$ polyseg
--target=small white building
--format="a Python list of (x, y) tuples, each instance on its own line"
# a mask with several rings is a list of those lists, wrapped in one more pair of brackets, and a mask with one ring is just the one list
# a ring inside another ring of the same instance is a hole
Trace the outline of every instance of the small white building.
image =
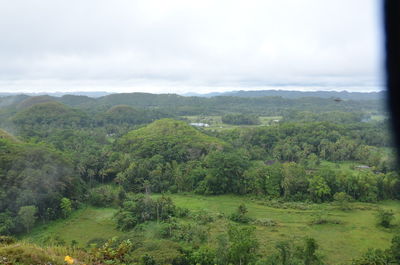
[(209, 127), (210, 125), (206, 123), (190, 123), (190, 125), (198, 127)]

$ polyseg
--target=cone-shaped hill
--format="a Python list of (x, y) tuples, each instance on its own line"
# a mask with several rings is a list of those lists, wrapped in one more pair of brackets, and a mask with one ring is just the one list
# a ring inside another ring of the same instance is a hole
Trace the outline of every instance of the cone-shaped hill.
[(33, 106), (34, 105), (41, 103), (52, 102), (54, 102), (56, 98), (46, 95), (42, 95), (44, 96), (39, 96), (29, 97), (19, 103), (17, 107), (20, 109), (25, 109)]
[(138, 124), (147, 123), (151, 121), (152, 120), (149, 120), (146, 114), (146, 111), (142, 110), (139, 110), (129, 106), (125, 105), (118, 105), (112, 107), (103, 114), (104, 119), (107, 123), (116, 124), (125, 124), (123, 123), (132, 124)]
[(74, 109), (61, 103), (50, 101), (47, 102), (35, 104), (18, 112), (15, 116), (12, 117), (12, 120), (15, 125), (20, 126), (26, 129), (30, 127), (46, 126), (61, 127), (63, 128), (66, 127), (83, 126), (89, 123), (89, 117), (83, 112), (79, 110)]
[(184, 122), (171, 119), (163, 119), (154, 122), (142, 128), (130, 132), (119, 140), (116, 145), (116, 148), (124, 152), (133, 154), (139, 158), (147, 158), (156, 155), (161, 155), (166, 161), (170, 161), (174, 160), (180, 162), (196, 159), (214, 149), (221, 149), (227, 146), (227, 144), (216, 138), (207, 135), (203, 133)]

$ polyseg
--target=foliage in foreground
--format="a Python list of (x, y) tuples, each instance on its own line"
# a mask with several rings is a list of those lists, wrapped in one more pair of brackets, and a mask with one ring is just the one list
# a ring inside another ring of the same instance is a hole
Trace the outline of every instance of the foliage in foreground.
[(172, 252), (174, 256), (162, 254), (156, 251), (159, 246), (154, 245), (150, 248), (145, 247), (142, 242), (127, 240), (119, 240), (116, 238), (111, 239), (99, 247), (95, 247), (90, 249), (81, 249), (73, 247), (56, 246), (46, 247), (39, 247), (35, 245), (22, 242), (7, 244), (0, 244), (0, 257), (2, 264), (66, 264), (95, 264), (99, 265), (106, 264), (137, 264), (150, 265), (159, 264), (194, 265), (198, 264), (213, 265), (215, 264), (220, 265), (275, 264), (279, 265), (294, 264), (324, 264), (317, 253), (318, 245), (314, 239), (306, 238), (303, 244), (297, 245), (287, 242), (281, 242), (276, 245), (276, 254), (265, 257), (260, 256), (257, 252), (259, 244), (255, 237), (255, 231), (254, 227), (244, 227), (236, 225), (229, 226), (226, 234), (221, 234), (218, 238), (217, 246), (214, 248), (205, 245), (200, 247), (184, 247), (172, 244), (167, 241), (163, 241), (163, 248), (167, 249), (171, 246), (170, 255)]

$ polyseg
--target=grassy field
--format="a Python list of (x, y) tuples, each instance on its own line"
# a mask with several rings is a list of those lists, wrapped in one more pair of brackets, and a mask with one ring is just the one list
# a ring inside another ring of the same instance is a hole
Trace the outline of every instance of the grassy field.
[(22, 237), (28, 241), (41, 244), (45, 244), (55, 240), (61, 240), (69, 245), (73, 240), (77, 241), (79, 246), (86, 246), (88, 241), (99, 238), (104, 239), (109, 239), (113, 237), (122, 235), (122, 233), (116, 229), (114, 221), (112, 218), (114, 214), (117, 210), (112, 208), (101, 208), (85, 207), (87, 208), (80, 209), (74, 212), (71, 217), (65, 220), (58, 220), (45, 225), (40, 225), (33, 230), (29, 235)]
[[(321, 251), (325, 256), (329, 264), (337, 264), (343, 262), (349, 261), (354, 257), (359, 256), (369, 248), (377, 247), (384, 248), (390, 244), (392, 230), (377, 227), (375, 215), (378, 205), (362, 203), (353, 203), (354, 210), (346, 212), (337, 209), (333, 206), (327, 204), (323, 205), (311, 205), (307, 207), (302, 204), (296, 204), (285, 206), (288, 209), (280, 208), (274, 208), (263, 204), (263, 202), (231, 196), (225, 196), (209, 197), (190, 195), (185, 196), (179, 195), (171, 195), (178, 206), (185, 207), (194, 210), (207, 209), (210, 211), (230, 214), (237, 208), (240, 203), (244, 202), (249, 210), (249, 215), (254, 218), (268, 218), (275, 221), (279, 224), (274, 227), (257, 227), (257, 233), (261, 246), (262, 252), (267, 253), (272, 249), (276, 242), (283, 240), (289, 240), (298, 241), (307, 236), (314, 237), (320, 245)], [(309, 225), (313, 220), (321, 215), (328, 219), (342, 221), (342, 224)], [(395, 212), (397, 216), (400, 216), (400, 202), (383, 202), (379, 206), (385, 208), (391, 209)], [(216, 232), (222, 228), (215, 227)], [(295, 209), (304, 207), (304, 210)]]
[[(320, 250), (328, 264), (341, 264), (349, 261), (354, 257), (359, 256), (369, 248), (385, 248), (389, 246), (394, 230), (398, 229), (400, 216), (400, 202), (394, 201), (383, 202), (378, 204), (352, 203), (353, 211), (342, 211), (330, 204), (314, 204), (296, 203), (272, 204), (268, 202), (244, 197), (225, 195), (221, 196), (179, 195), (170, 195), (178, 206), (188, 208), (193, 212), (203, 210), (208, 212), (226, 216), (232, 213), (241, 203), (245, 203), (249, 211), (249, 216), (253, 218), (267, 218), (276, 221), (278, 225), (270, 227), (257, 226), (257, 236), (260, 243), (260, 250), (261, 254), (271, 253), (277, 241), (288, 240), (299, 242), (306, 236), (314, 237), (320, 245)], [(58, 236), (64, 240), (67, 244), (73, 240), (78, 241), (79, 245), (84, 246), (89, 240), (97, 238), (109, 238), (123, 234), (116, 230), (112, 217), (116, 210), (109, 208), (95, 208), (89, 207), (75, 212), (69, 219), (57, 221), (45, 226), (40, 226), (23, 238), (36, 243), (45, 243), (46, 238)], [(385, 229), (377, 226), (375, 214), (379, 207), (390, 209), (394, 211), (397, 217), (395, 228)], [(210, 224), (209, 244), (214, 244), (217, 235), (225, 232), (229, 221), (225, 218), (219, 218)], [(340, 224), (329, 224), (311, 225), (312, 221), (321, 216), (326, 219), (340, 221)], [(157, 237), (155, 230), (158, 226), (154, 223), (150, 223), (145, 226), (147, 237), (151, 239)]]
[(221, 117), (222, 116), (185, 116), (183, 117), (187, 119), (192, 123), (206, 123), (210, 125), (209, 127), (205, 127), (205, 129), (210, 130), (217, 130), (217, 131), (235, 128), (242, 127), (256, 127), (270, 125), (275, 120), (280, 120), (283, 118), (280, 116), (263, 116), (259, 117), (261, 124), (259, 125), (236, 125), (226, 124), (222, 122)]
[(323, 160), (320, 163), (320, 167), (326, 167), (330, 168), (334, 170), (342, 170), (352, 172), (357, 172), (361, 170), (372, 170), (370, 169), (357, 169), (357, 165), (358, 166), (364, 165), (359, 162), (348, 161), (338, 162), (334, 162)]

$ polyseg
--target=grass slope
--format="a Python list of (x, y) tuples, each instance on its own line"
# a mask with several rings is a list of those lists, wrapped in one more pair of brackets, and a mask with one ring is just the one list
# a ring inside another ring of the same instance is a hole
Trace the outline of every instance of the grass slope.
[(65, 220), (58, 220), (45, 225), (41, 225), (37, 227), (29, 234), (22, 238), (30, 242), (42, 244), (48, 243), (56, 238), (63, 240), (68, 245), (74, 240), (78, 242), (78, 245), (83, 247), (87, 245), (88, 241), (95, 239), (110, 239), (115, 236), (119, 236), (123, 233), (116, 229), (115, 223), (112, 218), (116, 211), (116, 209), (110, 208), (100, 208), (89, 207), (75, 211), (72, 216)]

